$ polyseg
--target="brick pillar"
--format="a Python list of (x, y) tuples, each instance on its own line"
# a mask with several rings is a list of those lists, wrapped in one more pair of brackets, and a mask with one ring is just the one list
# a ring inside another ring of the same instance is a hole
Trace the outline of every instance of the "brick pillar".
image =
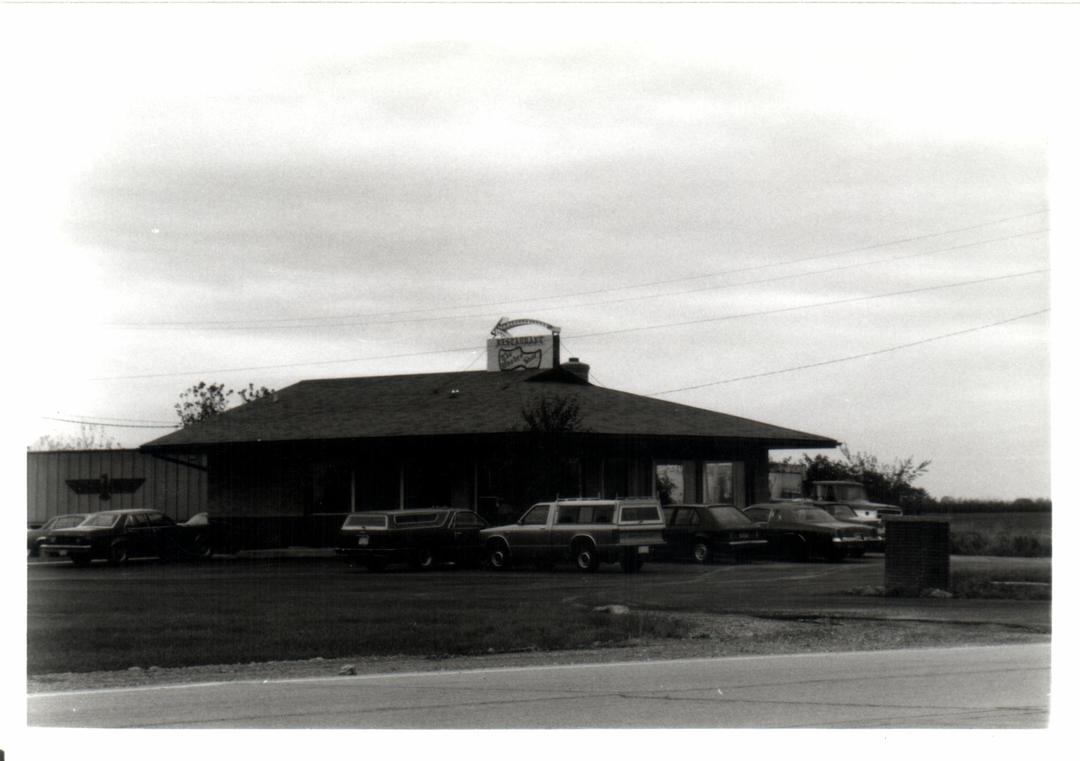
[(916, 594), (923, 590), (932, 588), (944, 590), (949, 589), (950, 563), (949, 522), (944, 518), (902, 517), (886, 519), (885, 585), (888, 590)]

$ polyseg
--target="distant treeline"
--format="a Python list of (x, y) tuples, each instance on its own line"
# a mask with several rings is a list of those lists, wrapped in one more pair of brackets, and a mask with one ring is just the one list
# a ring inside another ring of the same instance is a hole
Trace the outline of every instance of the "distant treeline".
[(916, 507), (904, 512), (925, 514), (930, 513), (968, 513), (1051, 512), (1051, 499), (1031, 499), (1023, 498), (1010, 501), (1002, 500), (974, 499), (957, 499), (949, 497), (938, 499), (931, 498), (922, 502)]

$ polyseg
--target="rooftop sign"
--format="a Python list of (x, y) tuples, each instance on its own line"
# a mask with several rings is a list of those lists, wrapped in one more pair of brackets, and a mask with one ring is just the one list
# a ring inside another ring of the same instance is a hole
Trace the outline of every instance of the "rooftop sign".
[[(487, 371), (506, 371), (524, 369), (551, 369), (557, 361), (558, 339), (560, 328), (538, 320), (528, 319), (509, 320), (502, 317), (491, 332), (491, 337), (487, 342)], [(509, 330), (526, 325), (536, 325), (551, 330), (551, 335), (535, 335), (511, 336)]]

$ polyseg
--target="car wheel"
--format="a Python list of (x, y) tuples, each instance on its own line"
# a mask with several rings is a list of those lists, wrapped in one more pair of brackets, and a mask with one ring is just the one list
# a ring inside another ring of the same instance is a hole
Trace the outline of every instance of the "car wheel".
[(91, 561), (91, 557), (88, 555), (72, 555), (70, 559), (72, 563), (76, 566), (83, 567), (90, 565)]
[(698, 541), (693, 545), (692, 552), (692, 557), (694, 561), (700, 564), (707, 564), (711, 559), (711, 552), (708, 544), (703, 541)]
[(121, 542), (117, 542), (109, 548), (108, 558), (108, 562), (113, 565), (119, 565), (125, 563), (128, 558), (128, 550), (125, 543)]
[(509, 568), (511, 562), (509, 550), (508, 546), (502, 541), (491, 543), (487, 548), (486, 561), (487, 566), (494, 570), (504, 570)]
[(591, 572), (596, 571), (599, 565), (599, 559), (593, 546), (587, 542), (580, 542), (574, 546), (572, 553), (575, 565), (580, 571)]
[(416, 570), (430, 570), (436, 565), (436, 561), (434, 553), (430, 548), (422, 548), (417, 550), (412, 559), (411, 565)]
[(192, 544), (192, 553), (195, 558), (202, 559), (209, 559), (213, 554), (213, 548), (210, 541), (205, 535), (199, 533), (195, 538)]

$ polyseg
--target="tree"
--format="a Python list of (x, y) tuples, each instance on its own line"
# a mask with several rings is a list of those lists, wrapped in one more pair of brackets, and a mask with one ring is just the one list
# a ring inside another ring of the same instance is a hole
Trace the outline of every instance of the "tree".
[(537, 498), (548, 499), (569, 494), (576, 496), (581, 493), (581, 444), (571, 434), (587, 432), (578, 401), (575, 397), (556, 395), (543, 395), (521, 406), (521, 414), (524, 424), (524, 449), (517, 454), (524, 467), (519, 472), (531, 473), (524, 496), (527, 501)]
[(29, 450), (34, 451), (81, 450), (104, 449), (115, 449), (123, 447), (119, 441), (106, 434), (103, 425), (80, 424), (80, 433), (76, 435), (57, 436), (47, 435), (41, 436), (30, 445)]
[(183, 426), (188, 426), (218, 415), (230, 408), (230, 397), (237, 393), (244, 404), (273, 394), (274, 390), (261, 385), (257, 390), (251, 382), (247, 388), (236, 391), (226, 388), (224, 384), (209, 384), (201, 381), (180, 393), (180, 400), (174, 407)]
[(807, 455), (803, 456), (806, 483), (822, 480), (851, 480), (861, 482), (866, 489), (868, 497), (872, 500), (917, 510), (931, 501), (929, 494), (923, 489), (913, 485), (914, 481), (926, 472), (931, 464), (930, 460), (916, 462), (913, 456), (896, 460), (887, 466), (875, 456), (864, 452), (853, 453), (845, 446), (841, 446), (842, 460), (834, 460), (821, 454), (812, 458)]

